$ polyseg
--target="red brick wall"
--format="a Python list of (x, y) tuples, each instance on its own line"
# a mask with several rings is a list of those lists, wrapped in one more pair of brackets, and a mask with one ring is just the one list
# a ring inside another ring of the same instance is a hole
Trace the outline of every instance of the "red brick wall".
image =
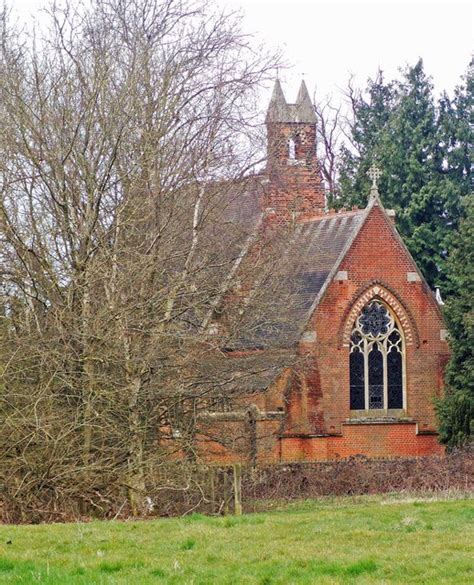
[[(350, 423), (342, 425), (342, 434), (338, 436), (280, 435), (280, 422), (267, 420), (257, 422), (257, 445), (256, 462), (263, 464), (282, 462), (322, 461), (360, 455), (375, 458), (414, 457), (444, 453), (444, 448), (439, 443), (435, 434), (420, 434), (416, 423), (368, 423), (358, 424)], [(242, 438), (248, 431), (245, 427), (234, 422), (222, 424), (221, 430), (227, 437), (227, 445), (201, 437), (199, 444), (199, 456), (201, 460), (221, 464), (228, 464), (240, 461), (249, 463), (250, 443)], [(240, 437), (240, 448), (229, 441), (229, 434), (235, 434)], [(246, 448), (242, 449), (244, 443)]]
[[(306, 374), (290, 377), (288, 371), (265, 393), (258, 397), (249, 397), (249, 403), (255, 403), (261, 411), (286, 410), (284, 421), (258, 419), (254, 434), (257, 440), (254, 455), (257, 462), (327, 460), (360, 454), (370, 457), (403, 457), (443, 453), (443, 449), (437, 441), (433, 400), (442, 393), (442, 371), (448, 355), (447, 342), (441, 340), (440, 332), (445, 326), (433, 295), (422, 280), (408, 282), (407, 272), (416, 273), (416, 267), (397, 235), (393, 233), (390, 221), (378, 206), (374, 206), (339, 268), (347, 273), (347, 280), (332, 280), (308, 325), (317, 334), (315, 343), (301, 344), (300, 349), (313, 362)], [(406, 389), (407, 399), (405, 421), (350, 423), (349, 394), (349, 348), (345, 343), (344, 332), (350, 331), (351, 310), (356, 302), (374, 286), (378, 286), (383, 299), (391, 299), (405, 335), (406, 345)], [(248, 460), (252, 444), (246, 438), (248, 431), (245, 423), (236, 423), (221, 426), (225, 434), (235, 437), (235, 444), (224, 447), (217, 442), (207, 441), (201, 452), (205, 458), (222, 463), (239, 459)]]
[[(292, 218), (292, 213), (296, 212), (300, 215), (308, 214), (323, 213), (325, 204), (325, 194), (316, 154), (316, 127), (312, 124), (304, 124), (290, 123), (286, 124), (277, 123), (268, 125), (268, 159), (267, 172), (269, 181), (266, 187), (264, 195), (264, 207), (274, 211), (268, 218), (282, 224)], [(288, 142), (291, 137), (295, 137), (296, 147), (296, 157), (295, 161), (290, 161), (288, 155)]]
[(321, 400), (324, 417), (324, 431), (329, 434), (341, 434), (343, 422), (350, 417), (349, 402), (349, 347), (342, 345), (342, 325), (352, 305), (360, 293), (376, 280), (389, 290), (399, 301), (407, 317), (407, 327), (412, 330), (413, 341), (406, 345), (406, 373), (407, 407), (406, 415), (419, 425), (420, 431), (432, 431), (436, 429), (436, 420), (432, 400), (440, 395), (442, 382), (440, 374), (440, 361), (445, 361), (448, 350), (447, 343), (440, 340), (440, 330), (445, 327), (437, 305), (431, 293), (422, 281), (407, 282), (407, 272), (416, 272), (416, 267), (397, 237), (392, 232), (389, 220), (378, 206), (374, 207), (342, 263), (339, 270), (347, 272), (348, 280), (331, 282), (320, 304), (312, 318), (311, 326), (316, 333), (316, 342), (311, 350), (319, 369)]
[(281, 442), (281, 460), (285, 462), (313, 461), (343, 458), (356, 455), (363, 455), (376, 458), (389, 457), (403, 457), (418, 456), (444, 453), (443, 447), (438, 443), (436, 435), (423, 435), (417, 434), (416, 423), (380, 424), (346, 424), (342, 426), (343, 432), (342, 436), (322, 437), (282, 437)]
[(228, 464), (236, 462), (255, 463), (275, 463), (280, 461), (280, 450), (279, 437), (282, 431), (282, 421), (278, 419), (265, 419), (256, 420), (254, 429), (250, 428), (244, 416), (243, 420), (221, 420), (205, 423), (201, 422), (200, 427), (202, 432), (196, 439), (196, 454), (201, 461), (223, 464)]
[(313, 368), (307, 372), (305, 376), (301, 375), (294, 378), (291, 392), (287, 401), (286, 409), (285, 432), (295, 434), (323, 434), (325, 426), (324, 421), (324, 414), (322, 406), (322, 393), (318, 365), (316, 362)]

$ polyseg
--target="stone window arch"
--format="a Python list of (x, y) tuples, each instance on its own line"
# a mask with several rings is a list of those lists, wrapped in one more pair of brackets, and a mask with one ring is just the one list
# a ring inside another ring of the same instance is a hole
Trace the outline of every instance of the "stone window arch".
[(370, 411), (374, 414), (381, 411), (406, 409), (405, 370), (405, 342), (403, 330), (398, 321), (395, 314), (388, 305), (378, 298), (374, 298), (364, 306), (354, 321), (350, 337), (349, 369), (350, 373), (350, 410), (355, 411)]
[(378, 298), (389, 307), (403, 331), (404, 339), (407, 346), (414, 345), (418, 348), (420, 344), (419, 337), (416, 325), (409, 311), (402, 303), (399, 297), (386, 286), (379, 282), (375, 281), (359, 290), (348, 305), (341, 323), (338, 334), (338, 347), (349, 347), (353, 325), (362, 308), (372, 300)]

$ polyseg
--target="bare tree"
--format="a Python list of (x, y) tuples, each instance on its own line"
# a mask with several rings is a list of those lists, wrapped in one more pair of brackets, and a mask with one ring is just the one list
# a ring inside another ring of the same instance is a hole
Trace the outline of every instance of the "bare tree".
[(317, 136), (319, 148), (318, 153), (318, 157), (330, 200), (335, 200), (338, 196), (338, 175), (339, 153), (343, 141), (344, 135), (342, 125), (342, 105), (334, 106), (330, 96), (318, 101), (315, 95), (313, 99), (315, 112), (317, 120)]
[[(236, 317), (222, 326), (218, 341), (210, 330), (214, 315), (233, 293), (230, 286), (245, 250), (253, 244), (257, 223), (236, 221), (235, 207), (250, 204), (248, 175), (259, 159), (259, 132), (254, 119), (256, 89), (274, 70), (276, 57), (254, 48), (234, 15), (213, 12), (207, 4), (184, 0), (94, 0), (90, 3), (54, 3), (50, 9), (49, 30), (33, 40), (13, 29), (4, 13), (0, 54), (0, 376), (3, 393), (0, 402), (0, 475), (18, 496), (49, 493), (52, 503), (61, 491), (97, 507), (110, 485), (126, 487), (132, 512), (138, 512), (144, 505), (146, 477), (154, 474), (171, 449), (165, 449), (162, 434), (178, 416), (183, 441), (171, 447), (192, 453), (196, 414), (210, 390), (197, 366), (239, 334), (238, 302), (234, 303)], [(267, 261), (274, 245), (268, 239), (239, 277), (245, 282), (260, 282), (242, 302), (253, 303), (257, 314), (266, 281), (275, 264)]]

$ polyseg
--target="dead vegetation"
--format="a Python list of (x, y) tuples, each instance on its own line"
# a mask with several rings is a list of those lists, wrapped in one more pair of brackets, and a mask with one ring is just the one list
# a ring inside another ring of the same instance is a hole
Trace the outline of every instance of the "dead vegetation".
[[(260, 130), (253, 119), (256, 88), (273, 74), (277, 58), (253, 46), (234, 16), (213, 11), (205, 2), (182, 0), (95, 0), (91, 2), (58, 2), (50, 10), (49, 29), (33, 38), (15, 29), (4, 9), (1, 20), (0, 73), (0, 479), (9, 515), (19, 520), (57, 519), (86, 512), (107, 515), (107, 509), (119, 510), (126, 493), (128, 510), (139, 515), (147, 507), (147, 477), (163, 478), (162, 465), (176, 449), (193, 461), (197, 414), (209, 405), (210, 379), (202, 374), (202, 365), (240, 334), (242, 317), (239, 305), (251, 306), (256, 323), (266, 282), (275, 269), (271, 240), (261, 241), (249, 264), (241, 267), (242, 255), (254, 243), (258, 222), (251, 206), (258, 207), (258, 178), (248, 178), (260, 160)], [(241, 282), (258, 282), (247, 295), (230, 289), (238, 269)], [(229, 294), (236, 298), (223, 326), (214, 325)], [(212, 384), (224, 396), (229, 377), (214, 373)], [(172, 435), (177, 439), (169, 449), (161, 440)], [(248, 195), (249, 182), (253, 185), (251, 200)]]
[[(243, 468), (238, 473), (239, 495), (244, 512), (265, 511), (285, 502), (330, 496), (359, 496), (371, 494), (386, 494), (388, 499), (382, 502), (388, 504), (392, 500), (461, 497), (473, 492), (474, 462), (472, 451), (458, 451), (443, 457), (436, 456), (406, 459), (378, 460), (356, 457), (340, 461), (285, 464)], [(133, 514), (127, 494), (117, 481), (108, 483), (108, 477), (97, 473), (93, 487), (89, 475), (82, 484), (79, 476), (77, 491), (73, 492), (67, 478), (52, 490), (45, 485), (19, 487), (17, 476), (5, 477), (0, 493), (0, 520), (5, 523), (66, 521), (87, 520), (92, 517), (105, 519), (126, 518)], [(147, 475), (145, 504), (140, 511), (142, 517), (171, 516), (201, 513), (217, 515), (235, 512), (235, 470), (233, 466), (221, 467), (204, 466), (181, 461), (162, 465), (155, 476)]]

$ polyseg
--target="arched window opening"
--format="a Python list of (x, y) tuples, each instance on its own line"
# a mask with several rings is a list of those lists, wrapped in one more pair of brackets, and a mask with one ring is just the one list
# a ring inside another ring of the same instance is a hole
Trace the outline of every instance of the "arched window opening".
[(291, 161), (296, 159), (296, 142), (294, 138), (290, 138), (288, 142), (288, 157)]
[(350, 410), (373, 410), (404, 409), (404, 344), (401, 331), (390, 309), (381, 301), (377, 299), (369, 302), (362, 310), (354, 324), (351, 336), (349, 365), (350, 371)]

